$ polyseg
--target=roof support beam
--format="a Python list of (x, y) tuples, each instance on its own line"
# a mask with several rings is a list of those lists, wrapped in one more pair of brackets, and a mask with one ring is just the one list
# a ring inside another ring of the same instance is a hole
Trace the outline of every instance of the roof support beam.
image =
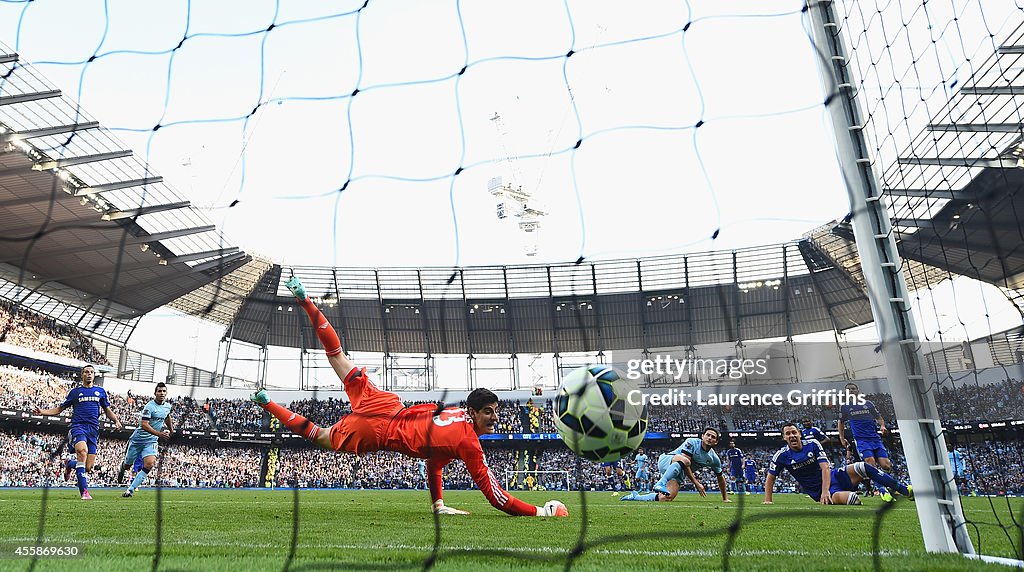
[(902, 157), (897, 160), (899, 164), (915, 165), (936, 166), (967, 167), (996, 168), (1018, 168), (1019, 166), (1017, 158), (967, 158), (951, 157), (947, 158), (935, 157)]
[(191, 206), (190, 201), (182, 201), (180, 202), (171, 203), (160, 205), (152, 205), (124, 211), (116, 210), (108, 211), (101, 216), (102, 220), (107, 221), (112, 221), (141, 216), (155, 213), (183, 208), (187, 208)]
[(239, 247), (228, 247), (228, 248), (206, 251), (171, 257), (165, 259), (170, 263), (182, 263), (194, 261), (215, 256), (220, 257), (232, 254), (240, 251)]
[(216, 225), (204, 225), (206, 226), (195, 227), (155, 233), (138, 238), (140, 242), (152, 242), (159, 241), (212, 231), (216, 230)]
[(894, 197), (914, 197), (936, 199), (965, 200), (970, 200), (975, 198), (975, 194), (962, 190), (938, 189), (883, 189), (884, 193)]
[(127, 157), (133, 154), (130, 150), (117, 151), (74, 157), (65, 158), (54, 160), (41, 161), (32, 166), (33, 170), (40, 171), (66, 167), (100, 161)]
[(93, 121), (67, 125), (63, 125), (33, 129), (16, 132), (11, 134), (11, 136), (20, 139), (26, 139), (70, 133), (98, 128), (100, 125), (98, 122)]
[[(956, 219), (949, 221), (936, 221), (932, 219), (895, 219), (892, 224), (895, 226), (909, 227), (939, 231), (950, 231), (955, 229), (959, 225), (966, 223), (967, 220)], [(1019, 226), (1015, 224), (1006, 224), (991, 222), (979, 222), (982, 227), (996, 231), (1019, 232)], [(955, 241), (962, 239), (951, 239)]]
[(1020, 45), (1005, 45), (999, 47), (997, 51), (1001, 55), (1020, 54), (1024, 54), (1024, 46)]
[(1024, 95), (1024, 86), (968, 86), (961, 89), (961, 93), (979, 95)]
[(11, 63), (18, 62), (19, 58), (18, 54), (13, 53), (11, 54), (0, 54), (0, 64)]
[(5, 105), (21, 103), (57, 97), (60, 97), (61, 93), (59, 90), (52, 90), (48, 91), (4, 96), (0, 96), (0, 106)]
[(163, 176), (150, 177), (103, 184), (80, 188), (75, 191), (74, 196), (77, 197), (88, 195), (92, 195), (122, 189), (159, 183), (163, 181)]
[(939, 124), (928, 124), (925, 128), (931, 131), (956, 132), (977, 132), (1000, 133), (1021, 133), (1024, 129), (1024, 124), (1020, 123), (941, 123)]

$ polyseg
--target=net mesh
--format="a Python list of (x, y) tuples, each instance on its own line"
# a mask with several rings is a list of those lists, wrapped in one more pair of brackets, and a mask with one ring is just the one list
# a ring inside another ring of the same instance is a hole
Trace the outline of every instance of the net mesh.
[[(105, 129), (33, 137), (17, 149), (39, 163), (133, 149), (138, 156), (62, 167), (78, 189), (164, 175), (180, 192), (161, 182), (85, 195), (99, 214), (123, 213), (151, 234), (215, 223), (217, 231), (164, 240), (164, 257), (223, 266), (234, 242), (267, 255), (251, 259), (253, 277), (265, 277), (274, 259), (302, 274), (304, 266), (438, 266), (441, 311), (464, 302), (462, 265), (577, 260), (558, 284), (562, 335), (595, 352), (602, 351), (599, 325), (586, 309), (597, 295), (589, 261), (714, 247), (727, 249), (789, 240), (813, 227), (807, 245), (780, 250), (808, 262), (806, 294), (829, 286), (815, 281), (816, 271), (836, 267), (864, 287), (848, 219), (819, 225), (848, 210), (824, 112), (833, 99), (850, 95), (866, 116), (861, 127), (894, 227), (930, 374), (927, 389), (943, 407), (947, 427), (975, 418), (971, 399), (1004, 382), (1006, 401), (1020, 398), (1021, 233), (1014, 193), (1021, 157), (1020, 80), (1024, 8), (1015, 2), (835, 2), (851, 85), (834, 85), (823, 94), (817, 68), (828, 56), (813, 40), (803, 2), (679, 2), (625, 7), (590, 3), (341, 3), (330, 6), (275, 1), (246, 5), (2, 1), (0, 12), (0, 98), (0, 123), (9, 131), (92, 122), (94, 112)], [(728, 570), (738, 539), (769, 519), (811, 520), (821, 513), (810, 508), (777, 513), (752, 512), (746, 495), (737, 496), (735, 515), (721, 528), (599, 535), (588, 532), (587, 497), (581, 489), (578, 538), (566, 555), (523, 551), (446, 549), (439, 517), (427, 559), (394, 564), (393, 568), (429, 568), (442, 560), (486, 556), (572, 566), (587, 552), (637, 541), (712, 540), (711, 552)], [(21, 258), (7, 260), (0, 296), (115, 342), (127, 339), (138, 321), (116, 305), (121, 270), (130, 270), (119, 254), (106, 293), (84, 308), (41, 293), (30, 271), (37, 241), (69, 227), (18, 228), (13, 210), (0, 240), (25, 246)], [(1000, 446), (1003, 433), (977, 425), (968, 430), (946, 429), (959, 490), (1018, 490), (1022, 451), (1016, 442)], [(747, 259), (690, 255), (686, 266), (705, 270), (706, 286), (719, 286), (719, 299), (767, 291), (786, 264), (753, 250)], [(966, 514), (977, 551), (1021, 559), (1021, 509), (1007, 496), (987, 499), (987, 511)], [(254, 291), (255, 279), (231, 274), (177, 307), (225, 322)], [(833, 300), (823, 321), (832, 327), (843, 368), (870, 372), (877, 363), (847, 343), (842, 300)], [(871, 543), (854, 558), (869, 558), (877, 570), (888, 556), (882, 531), (894, 504), (844, 517), (871, 527)], [(292, 531), (284, 569), (357, 568), (352, 562), (297, 563), (302, 493), (293, 492)], [(158, 486), (154, 570), (161, 566), (164, 503)], [(194, 204), (165, 217), (133, 210), (179, 202), (186, 195)], [(62, 106), (17, 98), (54, 89), (50, 80), (62, 87)], [(740, 319), (722, 316), (723, 337), (742, 342)], [(422, 296), (423, 285), (397, 280), (396, 296)], [(36, 540), (46, 539), (47, 486)], [(583, 483), (590, 467), (575, 459), (574, 482)], [(303, 479), (297, 462), (282, 477), (295, 485)], [(736, 356), (746, 350), (731, 346), (704, 354)], [(400, 235), (366, 244), (363, 234)], [(231, 430), (212, 421), (227, 447)], [(690, 377), (712, 391), (730, 387)], [(49, 206), (63, 189), (55, 176)], [(447, 334), (431, 352), (445, 354)], [(328, 305), (329, 282), (317, 300)], [(125, 230), (118, 253), (134, 236)], [(696, 312), (725, 306), (721, 299)], [(680, 282), (666, 270), (666, 286)]]

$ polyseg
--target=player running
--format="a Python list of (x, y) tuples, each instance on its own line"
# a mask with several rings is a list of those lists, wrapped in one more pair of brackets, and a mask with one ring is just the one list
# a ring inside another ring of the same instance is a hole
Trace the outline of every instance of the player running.
[(688, 438), (676, 449), (659, 457), (658, 464), (662, 477), (653, 487), (653, 492), (641, 495), (635, 491), (619, 499), (625, 501), (671, 501), (677, 496), (680, 486), (680, 475), (684, 473), (693, 484), (698, 493), (703, 497), (707, 496), (704, 485), (696, 478), (693, 470), (707, 467), (716, 473), (718, 485), (724, 502), (731, 502), (728, 498), (727, 484), (722, 469), (722, 462), (713, 448), (718, 442), (720, 434), (718, 429), (709, 426), (704, 432), (701, 438)]
[(738, 490), (742, 480), (742, 463), (744, 455), (743, 451), (737, 447), (735, 439), (729, 439), (729, 449), (724, 453), (730, 469), (729, 473), (730, 479), (730, 485), (733, 492), (740, 492)]
[(403, 405), (398, 395), (378, 389), (367, 377), (364, 369), (357, 368), (343, 353), (336, 331), (306, 294), (304, 286), (295, 276), (285, 284), (308, 315), (332, 367), (341, 379), (351, 404), (352, 413), (344, 416), (330, 428), (321, 428), (305, 418), (270, 400), (265, 389), (256, 392), (251, 399), (278, 419), (287, 428), (322, 448), (359, 454), (383, 450), (396, 451), (412, 457), (427, 460), (427, 476), (435, 514), (468, 514), (468, 512), (445, 506), (442, 497), (442, 470), (455, 457), (463, 461), (474, 481), (493, 506), (511, 515), (528, 516), (569, 516), (566, 507), (558, 501), (550, 501), (540, 508), (520, 501), (503, 490), (487, 465), (479, 440), (479, 435), (493, 432), (498, 419), (498, 397), (490, 390), (479, 388), (468, 394), (466, 409), (452, 407), (441, 410), (437, 405), (428, 403), (409, 407)]
[[(844, 433), (844, 423), (849, 422), (854, 441), (854, 446), (861, 460), (869, 465), (879, 467), (884, 471), (891, 471), (891, 465), (888, 451), (879, 436), (879, 426), (882, 437), (886, 436), (889, 432), (884, 419), (878, 412), (872, 402), (864, 399), (863, 403), (849, 403), (842, 406), (837, 428), (841, 445), (849, 451), (850, 447)], [(882, 499), (887, 502), (892, 502), (892, 497), (882, 483), (878, 483), (877, 487)], [(848, 393), (854, 396), (859, 395), (859, 389), (856, 383), (848, 383), (845, 388)]]
[(105, 390), (101, 387), (93, 385), (95, 377), (95, 367), (86, 364), (80, 371), (81, 386), (71, 389), (63, 403), (56, 407), (47, 409), (33, 408), (32, 413), (38, 415), (59, 415), (69, 407), (73, 409), (68, 436), (69, 446), (73, 447), (76, 456), (75, 467), (77, 485), (82, 500), (93, 500), (88, 490), (88, 480), (86, 474), (94, 466), (99, 434), (99, 414), (101, 409), (108, 419), (114, 422), (117, 431), (123, 428), (118, 416), (111, 409)]
[(824, 505), (830, 504), (859, 505), (861, 501), (856, 491), (859, 484), (863, 481), (873, 481), (879, 485), (886, 485), (913, 500), (912, 487), (905, 486), (889, 475), (868, 464), (860, 462), (832, 470), (824, 450), (816, 440), (804, 440), (798, 427), (793, 423), (788, 423), (782, 427), (783, 437), (787, 444), (775, 453), (769, 465), (769, 469), (765, 484), (765, 495), (764, 504), (773, 504), (773, 490), (777, 474), (784, 469), (788, 471), (800, 485), (802, 491), (816, 501)]
[(143, 463), (141, 470), (136, 469), (135, 476), (122, 495), (126, 498), (131, 497), (144, 481), (153, 467), (158, 453), (158, 441), (161, 439), (168, 440), (173, 432), (173, 425), (170, 418), (171, 404), (166, 401), (168, 391), (165, 383), (161, 382), (155, 386), (154, 398), (145, 405), (141, 414), (141, 424), (130, 437), (117, 479), (117, 483), (122, 483), (126, 472), (137, 458), (142, 457)]

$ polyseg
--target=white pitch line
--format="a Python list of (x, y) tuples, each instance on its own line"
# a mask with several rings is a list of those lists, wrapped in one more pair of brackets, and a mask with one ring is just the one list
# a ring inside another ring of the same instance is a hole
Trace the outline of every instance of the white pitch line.
[[(720, 557), (723, 553), (713, 550), (658, 550), (589, 548), (583, 554), (592, 554), (622, 556), (670, 557)], [(811, 551), (781, 550), (756, 550), (734, 549), (731, 556), (818, 556), (871, 557), (873, 553), (866, 551), (839, 551), (833, 550)], [(521, 553), (564, 555), (570, 547), (552, 547), (548, 546), (526, 547), (515, 549), (465, 545), (441, 545), (441, 551), (483, 551), (503, 553), (512, 556)], [(435, 547), (427, 545), (397, 544), (377, 545), (355, 544), (332, 544), (318, 543), (311, 546), (298, 545), (300, 551), (304, 548), (328, 548), (344, 550), (367, 550), (378, 551), (383, 548), (424, 552), (432, 552)], [(169, 539), (164, 541), (165, 545), (197, 546), (204, 547), (231, 547), (253, 549), (277, 548), (284, 550), (289, 547), (283, 544), (240, 542), (234, 541), (220, 542)], [(45, 539), (49, 542), (66, 542), (76, 544), (115, 545), (153, 545), (151, 541), (120, 539), (76, 539), (53, 537)], [(911, 552), (906, 550), (884, 550), (879, 553), (884, 557), (907, 556)], [(11, 538), (11, 542), (36, 541), (36, 537)]]

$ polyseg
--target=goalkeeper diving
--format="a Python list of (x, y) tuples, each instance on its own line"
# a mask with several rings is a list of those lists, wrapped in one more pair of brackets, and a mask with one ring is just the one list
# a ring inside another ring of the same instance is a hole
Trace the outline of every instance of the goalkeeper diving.
[(293, 275), (286, 284), (308, 315), (332, 367), (342, 381), (351, 405), (352, 413), (344, 416), (330, 428), (321, 428), (307, 419), (270, 400), (265, 390), (259, 390), (250, 399), (276, 417), (284, 426), (321, 448), (358, 454), (383, 450), (394, 451), (427, 461), (427, 478), (435, 514), (470, 514), (445, 505), (442, 498), (442, 472), (444, 467), (457, 457), (464, 462), (471, 477), (493, 506), (511, 515), (522, 516), (568, 516), (567, 508), (560, 501), (550, 501), (543, 506), (534, 506), (519, 500), (502, 489), (487, 465), (478, 435), (493, 432), (498, 419), (498, 398), (492, 391), (482, 388), (472, 391), (466, 399), (467, 408), (441, 408), (431, 403), (405, 407), (397, 394), (378, 389), (366, 376), (365, 368), (359, 369), (344, 355), (337, 333), (306, 293), (303, 284)]

